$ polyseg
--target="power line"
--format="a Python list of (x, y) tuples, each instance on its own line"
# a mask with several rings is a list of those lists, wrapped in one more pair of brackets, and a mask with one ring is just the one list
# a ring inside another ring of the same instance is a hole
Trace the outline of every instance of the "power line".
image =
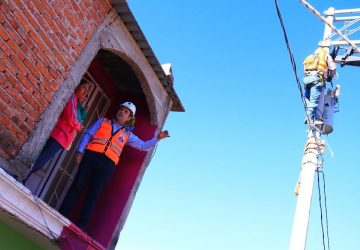
[(298, 89), (300, 93), (301, 98), (304, 108), (306, 114), (306, 104), (301, 84), (298, 76), (296, 63), (289, 42), (287, 34), (285, 27), (280, 10), (278, 4), (277, 0), (275, 0), (275, 5), (277, 13), (280, 23), (285, 41), (288, 51), (292, 67), (295, 77)]
[[(302, 85), (300, 82), (299, 77), (297, 71), (297, 67), (296, 63), (289, 41), (284, 23), (282, 17), (281, 13), (277, 0), (275, 0), (275, 5), (280, 24), (282, 29), (284, 38), (288, 51), (293, 71), (295, 76), (297, 87), (298, 88), (305, 113), (307, 122), (307, 125), (311, 131), (317, 131), (321, 134), (321, 129), (318, 128), (313, 125), (310, 119), (310, 117), (307, 111), (307, 104), (305, 100), (305, 97), (303, 92)], [(320, 144), (316, 135), (315, 138), (317, 146), (317, 150), (319, 153), (319, 155), (322, 155), (321, 150)]]
[[(297, 69), (296, 64), (287, 35), (284, 23), (281, 14), (277, 1), (275, 0), (275, 4), (277, 13), (281, 26), (283, 33), (284, 39), (286, 44), (290, 59), (293, 71), (295, 76), (296, 82), (307, 118), (309, 130), (309, 133), (311, 130), (315, 139), (316, 148), (314, 148), (317, 152), (317, 163), (316, 170), (318, 174), (318, 180), (319, 202), (321, 214), (321, 222), (322, 232), (323, 246), (324, 250), (326, 250), (324, 229), (323, 222), (323, 214), (321, 194), (320, 188), (319, 169), (321, 167), (323, 167), (324, 160), (323, 158), (322, 145), (321, 147), (322, 141), (313, 133), (316, 133), (316, 129), (321, 135), (321, 131), (314, 126), (312, 126), (309, 118), (309, 114), (307, 112), (307, 106), (301, 84), (297, 73)], [(330, 250), (329, 237), (327, 210), (326, 200), (325, 183), (325, 179), (323, 174), (324, 186), (325, 207), (326, 217), (327, 237), (328, 249)], [(319, 160), (321, 161), (319, 164)]]
[[(169, 113), (171, 108), (170, 103), (171, 105), (171, 99), (169, 95), (169, 98), (164, 115), (163, 119), (162, 120), (160, 131), (160, 133), (165, 123), (166, 117), (167, 119), (167, 114)], [(148, 160), (145, 165), (145, 169), (147, 169), (156, 153), (158, 145), (158, 142), (157, 142), (151, 155), (148, 159)]]
[(319, 193), (319, 197), (321, 216), (321, 222), (323, 238), (323, 245), (325, 250), (324, 228), (323, 227), (323, 218), (322, 213), (323, 211), (322, 206), (322, 202), (320, 188), (320, 180), (319, 176), (320, 172), (322, 174), (323, 188), (324, 201), (325, 215), (326, 232), (327, 242), (327, 246), (328, 250), (330, 250), (330, 240), (329, 233), (328, 218), (327, 203), (326, 192), (325, 175), (323, 171), (319, 170), (317, 170), (318, 188)]
[(326, 250), (325, 243), (324, 229), (323, 222), (323, 216), (322, 201), (321, 196), (320, 185), (319, 172), (317, 169), (317, 173), (318, 189), (319, 201), (320, 213), (321, 223), (322, 235), (323, 249)]

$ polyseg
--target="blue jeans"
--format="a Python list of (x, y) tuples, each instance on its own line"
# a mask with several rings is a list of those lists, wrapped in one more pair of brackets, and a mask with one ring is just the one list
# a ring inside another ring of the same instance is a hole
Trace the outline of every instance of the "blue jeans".
[(54, 138), (50, 137), (47, 141), (40, 154), (35, 162), (33, 167), (32, 168), (29, 172), (27, 176), (27, 177), (21, 182), (25, 184), (32, 174), (43, 168), (45, 165), (47, 163), (54, 157), (56, 153), (63, 149), (62, 147)]
[(321, 107), (323, 104), (324, 92), (323, 94), (324, 89), (323, 82), (319, 75), (310, 75), (309, 76), (305, 76), (303, 81), (304, 83), (305, 95), (305, 99), (307, 108), (306, 112), (307, 116), (310, 120), (311, 123), (315, 120), (322, 120), (322, 112), (323, 108)]

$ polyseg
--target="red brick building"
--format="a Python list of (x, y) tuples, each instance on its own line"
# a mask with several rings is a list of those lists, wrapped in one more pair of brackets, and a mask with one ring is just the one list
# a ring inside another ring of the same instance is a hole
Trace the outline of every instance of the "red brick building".
[[(69, 221), (56, 212), (73, 179), (76, 169), (73, 157), (80, 134), (76, 139), (70, 150), (61, 152), (48, 164), (44, 170), (31, 177), (25, 188), (8, 174), (24, 177), (41, 151), (66, 103), (81, 79), (85, 78), (94, 83), (86, 103), (90, 110), (84, 122), (85, 127), (90, 125), (100, 116), (112, 117), (122, 101), (132, 100), (138, 108), (135, 132), (141, 139), (148, 139), (163, 126), (169, 111), (185, 111), (173, 87), (173, 78), (170, 64), (161, 66), (129, 8), (126, 0), (51, 0), (5, 0), (0, 2), (0, 140), (0, 163), (1, 169), (0, 192), (13, 195), (0, 199), (0, 207), (4, 217), (11, 216), (16, 218), (16, 226), (9, 225), (20, 232), (23, 225), (29, 227), (26, 231), (34, 229), (35, 233), (40, 235), (35, 243), (43, 247), (49, 245), (65, 249), (81, 245), (80, 249), (90, 246), (94, 248), (112, 248), (125, 222), (126, 218), (152, 152), (142, 152), (129, 148), (124, 151), (121, 162), (101, 196), (91, 220), (87, 237)], [(35, 216), (40, 210), (46, 211), (45, 218), (49, 217), (50, 222)], [(17, 211), (18, 207), (26, 203), (29, 211)], [(39, 203), (29, 192), (27, 188), (44, 201)], [(110, 195), (115, 189), (118, 194), (116, 200)], [(47, 240), (61, 239), (59, 244)], [(48, 224), (54, 223), (54, 232)], [(73, 216), (77, 216), (76, 210)]]

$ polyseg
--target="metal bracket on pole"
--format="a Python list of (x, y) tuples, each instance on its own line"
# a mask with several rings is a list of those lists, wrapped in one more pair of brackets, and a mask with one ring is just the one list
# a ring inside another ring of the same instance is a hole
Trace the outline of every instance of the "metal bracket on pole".
[[(351, 66), (360, 66), (360, 52), (358, 48), (358, 50), (354, 49), (354, 45), (360, 45), (360, 8), (337, 10), (331, 7), (323, 13), (329, 22), (329, 23), (333, 24), (337, 31), (341, 32), (343, 36), (339, 36), (339, 34), (330, 28), (328, 24), (325, 24), (325, 30), (323, 40), (318, 44), (324, 46), (338, 46), (340, 50), (336, 56), (334, 60), (342, 66), (348, 65)], [(352, 44), (345, 40), (344, 37), (348, 39)], [(339, 28), (335, 27), (338, 26)]]

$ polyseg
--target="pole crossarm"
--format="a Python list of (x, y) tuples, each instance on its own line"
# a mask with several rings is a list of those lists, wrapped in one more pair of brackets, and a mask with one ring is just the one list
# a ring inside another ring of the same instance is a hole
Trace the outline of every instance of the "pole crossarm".
[[(332, 41), (329, 43), (333, 46), (336, 46), (347, 45), (347, 42), (343, 41)], [(360, 40), (354, 40), (353, 42), (356, 44), (360, 44)]]
[(335, 62), (340, 64), (342, 65), (359, 66), (360, 68), (360, 57), (355, 56), (351, 56), (347, 57), (344, 59), (344, 56), (336, 56), (335, 61)]
[(334, 14), (349, 14), (360, 13), (360, 8), (354, 8), (352, 9), (336, 10), (335, 10)]
[[(352, 41), (338, 29), (334, 26), (332, 22), (329, 22), (326, 18), (321, 15), (319, 11), (318, 11), (306, 1), (304, 0), (300, 0), (300, 1), (305, 7), (311, 11), (334, 32), (348, 45), (356, 52), (354, 53), (360, 53), (360, 49), (355, 45), (359, 43)], [(347, 14), (360, 13), (360, 8), (343, 10), (336, 10), (333, 8), (329, 8), (325, 13), (326, 17), (333, 16), (337, 14)], [(338, 17), (337, 21), (357, 21), (353, 23), (357, 23), (358, 16), (353, 16), (355, 17), (342, 17), (344, 18)], [(323, 41), (319, 43), (322, 46), (328, 46), (332, 45), (331, 40), (329, 44), (326, 40), (330, 39), (330, 37), (334, 35), (330, 34), (329, 37), (325, 37)], [(336, 21), (336, 17), (335, 17), (335, 21)]]

